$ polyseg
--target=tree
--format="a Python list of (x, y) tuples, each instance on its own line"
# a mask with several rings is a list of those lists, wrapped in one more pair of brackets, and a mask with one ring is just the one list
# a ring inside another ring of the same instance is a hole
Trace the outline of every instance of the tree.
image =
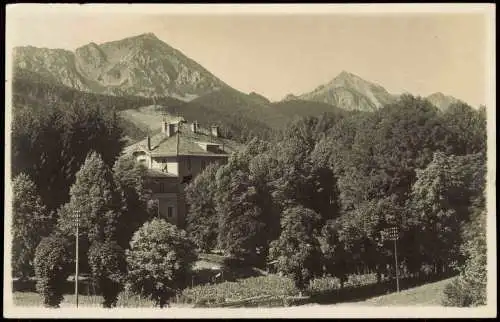
[(299, 204), (320, 214), (322, 219), (322, 225), (327, 220), (338, 215), (337, 210), (338, 205), (336, 199), (336, 180), (329, 162), (329, 147), (325, 139), (324, 144), (320, 144), (327, 133), (335, 123), (334, 119), (324, 116), (319, 117), (308, 117), (294, 121), (285, 129), (280, 140), (274, 147), (274, 152), (277, 164), (274, 176), (270, 178), (273, 189), (273, 196), (282, 209), (287, 208), (289, 204)]
[(133, 156), (125, 154), (118, 158), (113, 167), (113, 177), (116, 187), (117, 193), (121, 194), (121, 197), (124, 204), (122, 210), (122, 214), (119, 221), (117, 231), (118, 233), (117, 238), (119, 245), (123, 248), (127, 248), (134, 232), (145, 222), (150, 219), (152, 212), (148, 210), (147, 202), (150, 198), (151, 192), (144, 184), (144, 180), (147, 170), (145, 166), (137, 162)]
[(21, 173), (13, 179), (13, 223), (12, 232), (13, 236), (12, 255), (12, 265), (13, 275), (18, 277), (25, 278), (33, 274), (33, 262), (36, 248), (41, 239), (49, 234), (52, 228), (53, 222), (52, 218), (39, 196), (35, 185), (31, 179), (25, 174)]
[[(57, 94), (53, 95), (54, 99), (42, 104), (43, 108), (36, 106), (31, 106), (32, 102), (26, 107), (15, 106), (12, 128), (12, 172), (14, 176), (22, 172), (30, 176), (34, 181), (38, 189), (43, 202), (50, 211), (56, 210), (69, 199), (69, 188), (89, 152), (93, 150), (100, 154), (107, 165), (111, 166), (123, 148), (121, 121), (112, 108), (107, 109), (88, 101), (88, 96), (75, 99), (64, 97)], [(41, 89), (37, 87), (32, 90), (47, 90), (41, 85)]]
[(218, 216), (215, 208), (216, 180), (216, 174), (219, 166), (213, 162), (199, 174), (186, 188), (186, 197), (189, 208), (186, 220), (186, 229), (200, 250), (207, 251), (211, 250), (216, 247), (218, 230)]
[(487, 212), (483, 209), (477, 209), (474, 218), (466, 227), (466, 236), (470, 238), (462, 247), (463, 254), (466, 258), (465, 264), (460, 271), (460, 275), (452, 282), (445, 287), (443, 304), (447, 306), (472, 306), (487, 305), (487, 299), (486, 293), (487, 283), (487, 264), (486, 231), (486, 218)]
[(220, 168), (217, 173), (216, 209), (218, 214), (218, 247), (224, 250), (228, 254), (235, 256), (251, 256), (256, 254), (257, 250), (264, 240), (260, 239), (264, 234), (265, 228), (265, 224), (262, 218), (263, 214), (262, 210), (256, 202), (257, 192), (245, 171), (238, 168), (236, 162), (230, 160), (229, 163)]
[(460, 102), (451, 105), (443, 114), (443, 122), (450, 134), (449, 136), (452, 149), (451, 153), (458, 155), (473, 154), (481, 152), (486, 152), (486, 112), (484, 107), (482, 107), (478, 110), (476, 110), (464, 103)]
[(103, 303), (103, 307), (112, 307), (116, 305), (118, 294), (124, 289), (124, 277), (126, 270), (125, 251), (115, 242), (102, 242), (96, 241), (91, 246), (89, 250), (89, 261), (93, 278), (97, 282), (98, 286), (102, 293), (104, 299)]
[(451, 155), (447, 156), (442, 153), (435, 153), (433, 160), (424, 170), (417, 170), (417, 180), (413, 186), (409, 207), (412, 215), (409, 219), (412, 226), (417, 228), (421, 237), (419, 242), (428, 261), (439, 266), (441, 272), (441, 265), (450, 263), (459, 259), (459, 246), (461, 242), (460, 230), (462, 225), (470, 220), (470, 207), (473, 199), (483, 194), (484, 188), (484, 160), (481, 154), (459, 157)]
[(70, 193), (71, 197), (69, 202), (59, 210), (58, 227), (60, 231), (67, 235), (74, 235), (76, 214), (79, 211), (79, 227), (82, 237), (90, 243), (96, 241), (115, 240), (118, 223), (118, 219), (124, 206), (123, 201), (118, 193), (114, 183), (112, 173), (108, 166), (104, 163), (99, 154), (91, 152), (87, 157), (83, 165), (76, 175), (76, 182), (71, 186)]
[(152, 299), (156, 305), (162, 308), (168, 303), (168, 299), (185, 286), (188, 272), (197, 257), (194, 251), (195, 245), (186, 235), (185, 231), (181, 230), (162, 219), (155, 218), (151, 221), (146, 223), (135, 232), (130, 244), (130, 249), (126, 251), (127, 264), (128, 268), (128, 280), (133, 291)]
[(345, 244), (340, 240), (339, 231), (341, 228), (335, 220), (329, 220), (323, 227), (321, 232), (322, 250), (325, 271), (333, 276), (337, 277), (340, 281), (342, 289), (345, 283), (348, 279), (349, 267), (349, 262), (352, 260)]
[(45, 306), (52, 307), (58, 307), (63, 299), (63, 294), (64, 284), (71, 271), (72, 258), (68, 249), (69, 242), (61, 236), (55, 235), (43, 238), (37, 247), (35, 254), (35, 273), (37, 280), (36, 288), (42, 299)]
[(293, 279), (294, 283), (300, 290), (304, 290), (312, 278), (322, 273), (322, 254), (318, 238), (317, 226), (320, 219), (318, 214), (311, 210), (300, 206), (295, 206), (284, 211), (281, 223), (281, 233), (279, 238), (271, 243), (270, 252), (270, 260), (277, 260), (277, 267), (279, 271)]

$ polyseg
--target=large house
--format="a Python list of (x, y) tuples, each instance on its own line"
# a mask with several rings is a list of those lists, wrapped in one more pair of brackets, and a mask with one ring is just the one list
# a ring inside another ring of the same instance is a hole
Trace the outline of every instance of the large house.
[(164, 119), (162, 123), (162, 130), (158, 135), (150, 136), (143, 140), (126, 148), (124, 152), (133, 154), (138, 162), (142, 163), (149, 169), (145, 184), (151, 189), (153, 202), (157, 202), (159, 216), (180, 227), (184, 227), (187, 208), (184, 192), (185, 186), (210, 163), (215, 162), (222, 164), (226, 162), (231, 153), (239, 149), (240, 145), (233, 141), (220, 136), (219, 126), (212, 126), (209, 131), (200, 127), (198, 123), (194, 122), (189, 124), (182, 120), (171, 122)]

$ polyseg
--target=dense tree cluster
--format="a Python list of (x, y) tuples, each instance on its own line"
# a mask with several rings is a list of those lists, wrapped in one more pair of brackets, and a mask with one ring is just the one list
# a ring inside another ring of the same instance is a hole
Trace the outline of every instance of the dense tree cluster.
[[(135, 162), (134, 158), (120, 155), (124, 145), (124, 131), (130, 130), (116, 112), (120, 110), (149, 104), (152, 99), (132, 97), (114, 97), (81, 92), (24, 75), (16, 74), (14, 87), (12, 135), (13, 213), (13, 235), (12, 272), (15, 277), (27, 278), (36, 275), (38, 291), (46, 306), (57, 307), (61, 303), (66, 280), (74, 271), (74, 266), (69, 265), (75, 257), (75, 239), (77, 217), (79, 225), (79, 263), (80, 273), (89, 274), (103, 296), (103, 306), (108, 307), (116, 305), (117, 296), (127, 282), (125, 250), (129, 248), (131, 239), (136, 230), (151, 218), (152, 209), (146, 204), (150, 193), (142, 184), (146, 169)], [(174, 266), (179, 265), (177, 257), (169, 260)]]
[(28, 175), (35, 183), (42, 200), (49, 210), (55, 210), (69, 199), (69, 188), (75, 179), (75, 175), (82, 165), (89, 152), (93, 150), (100, 154), (105, 163), (112, 166), (123, 147), (122, 132), (117, 114), (92, 105), (88, 105), (83, 101), (77, 101), (69, 106), (52, 107), (38, 110), (23, 108), (14, 109), (14, 114), (12, 126), (12, 174), (15, 176), (22, 172)]
[(458, 281), (447, 289), (447, 295), (453, 305), (485, 304), (486, 267), (485, 221), (486, 117), (484, 108), (477, 110), (459, 102), (442, 113), (422, 98), (405, 95), (396, 102), (374, 112), (327, 113), (317, 117), (308, 116), (296, 120), (267, 139), (253, 138), (224, 165), (208, 167), (188, 185), (186, 192), (189, 210), (185, 232), (161, 220), (153, 220), (148, 206), (149, 192), (143, 185), (145, 169), (132, 158), (120, 155), (123, 133), (116, 113), (77, 101), (72, 104), (41, 110), (16, 109), (13, 125), (12, 152), (14, 201), (13, 206), (13, 274), (23, 278), (35, 272), (38, 290), (47, 306), (58, 306), (62, 299), (61, 285), (71, 272), (69, 265), (74, 257), (75, 225), (78, 216), (79, 228), (80, 270), (90, 274), (101, 290), (106, 308), (114, 306), (119, 292), (128, 284), (137, 293), (150, 297), (161, 307), (168, 303), (168, 298), (185, 285), (185, 276), (196, 257), (194, 248), (204, 251), (220, 249), (230, 256), (244, 259), (253, 265), (263, 266), (271, 262), (283, 274), (292, 278), (298, 288), (305, 290), (311, 278), (328, 273), (339, 278), (342, 286), (349, 274), (365, 271), (375, 272), (380, 276), (393, 269), (393, 249), (382, 233), (385, 228), (397, 226), (401, 240), (398, 254), (403, 268), (415, 275), (420, 274), (424, 266), (431, 267), (436, 275), (455, 269), (461, 273)]
[[(398, 254), (404, 269), (417, 276), (425, 265), (432, 268), (435, 274), (442, 274), (473, 259), (459, 247), (467, 240), (462, 232), (472, 220), (470, 208), (474, 200), (483, 195), (485, 183), (486, 123), (484, 108), (476, 110), (460, 102), (442, 112), (423, 98), (403, 95), (399, 100), (375, 112), (356, 112), (341, 114), (324, 114), (318, 117), (305, 117), (293, 122), (269, 141), (253, 140), (247, 144), (246, 149), (232, 156), (227, 164), (205, 172), (187, 188), (190, 207), (187, 229), (193, 232), (197, 245), (204, 250), (209, 245), (235, 256), (273, 260), (281, 272), (292, 277), (303, 288), (312, 277), (326, 273), (339, 277), (343, 282), (349, 273), (369, 270), (380, 274), (388, 274), (387, 267), (393, 264), (393, 247), (383, 234), (384, 229), (397, 226), (401, 240)], [(323, 263), (320, 268), (311, 263)]]
[[(85, 112), (85, 106), (99, 106), (102, 111), (120, 111), (148, 106), (155, 104), (165, 111), (172, 115), (181, 115), (189, 122), (202, 120), (207, 124), (219, 124), (221, 135), (244, 143), (255, 135), (266, 137), (270, 135), (271, 131), (270, 127), (259, 119), (262, 109), (256, 111), (251, 115), (245, 115), (241, 112), (249, 108), (235, 110), (235, 104), (250, 104), (243, 94), (232, 91), (221, 93), (216, 93), (191, 102), (184, 102), (171, 97), (148, 97), (124, 95), (119, 96), (84, 92), (71, 88), (55, 82), (49, 82), (45, 79), (40, 78), (38, 74), (20, 68), (14, 73), (13, 84), (13, 105), (16, 110), (28, 109), (29, 113), (36, 110), (45, 113), (55, 108), (65, 112), (70, 106), (77, 106)], [(124, 135), (133, 142), (144, 139), (150, 129), (145, 126), (138, 125), (124, 118), (118, 118), (117, 121)], [(43, 137), (39, 137), (39, 142), (43, 142)], [(32, 117), (38, 119), (37, 115)]]
[[(104, 307), (112, 307), (116, 305), (118, 295), (124, 288), (126, 283), (131, 283), (136, 280), (129, 280), (133, 275), (127, 273), (127, 262), (125, 250), (131, 247), (132, 237), (141, 226), (150, 219), (152, 214), (147, 205), (149, 192), (143, 185), (144, 168), (128, 156), (120, 156), (111, 169), (96, 152), (90, 152), (81, 168), (75, 175), (76, 179), (70, 190), (70, 200), (59, 208), (55, 214), (56, 222), (47, 228), (43, 225), (45, 209), (36, 198), (36, 192), (24, 174), (16, 178), (14, 187), (17, 200), (22, 192), (26, 194), (24, 204), (18, 201), (14, 204), (15, 212), (14, 230), (17, 232), (14, 246), (23, 251), (14, 252), (14, 263), (18, 263), (17, 275), (26, 274), (24, 266), (28, 265), (29, 253), (36, 247), (35, 268), (39, 292), (47, 306), (58, 306), (62, 299), (62, 292), (65, 280), (72, 271), (67, 264), (72, 262), (75, 257), (76, 226), (78, 222), (79, 268), (81, 273), (88, 273), (102, 294)], [(24, 221), (29, 222), (32, 214), (35, 223), (40, 223), (39, 227), (16, 227)], [(34, 237), (40, 239), (37, 234), (41, 229), (47, 236), (36, 246)], [(183, 256), (175, 256), (169, 260), (175, 267)], [(156, 240), (148, 245), (156, 249), (160, 240)], [(188, 246), (194, 249), (189, 240)], [(175, 245), (181, 244), (183, 240)]]

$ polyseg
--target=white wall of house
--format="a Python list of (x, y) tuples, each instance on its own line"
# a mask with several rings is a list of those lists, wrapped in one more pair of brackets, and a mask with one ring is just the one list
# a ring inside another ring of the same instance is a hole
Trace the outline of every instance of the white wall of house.
[(155, 193), (151, 198), (155, 200), (159, 200), (159, 213), (158, 215), (162, 218), (175, 225), (177, 225), (179, 221), (178, 214), (178, 205), (177, 194), (173, 193)]
[(150, 168), (155, 169), (162, 171), (166, 170), (166, 172), (177, 175), (179, 175), (179, 165), (178, 163), (175, 159), (169, 158), (152, 157), (151, 160)]
[(167, 168), (167, 172), (170, 173), (177, 175), (179, 175), (179, 166), (178, 162), (167, 162), (166, 164)]

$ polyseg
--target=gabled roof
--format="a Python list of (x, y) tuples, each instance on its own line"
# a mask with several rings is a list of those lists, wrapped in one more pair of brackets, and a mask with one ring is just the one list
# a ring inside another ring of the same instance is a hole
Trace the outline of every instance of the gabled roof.
[[(230, 154), (242, 148), (240, 144), (231, 140), (219, 137), (215, 137), (202, 133), (193, 133), (189, 127), (184, 125), (179, 132), (168, 138), (165, 133), (157, 134), (151, 137), (151, 151), (147, 150), (147, 138), (140, 141), (125, 148), (125, 153), (130, 153), (142, 151), (153, 156), (175, 156), (179, 155), (202, 156), (217, 156), (226, 157)], [(207, 151), (202, 147), (206, 144), (218, 144), (220, 148)]]

